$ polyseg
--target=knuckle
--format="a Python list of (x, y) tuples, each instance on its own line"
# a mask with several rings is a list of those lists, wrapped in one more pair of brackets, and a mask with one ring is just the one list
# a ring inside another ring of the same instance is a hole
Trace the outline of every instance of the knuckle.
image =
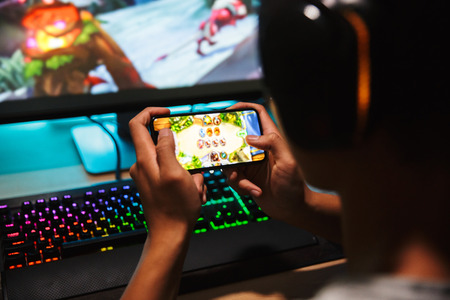
[(260, 104), (254, 103), (256, 104), (253, 104), (255, 109), (259, 112), (261, 112), (265, 110), (264, 106)]
[(272, 132), (268, 134), (268, 138), (271, 148), (274, 145), (276, 145), (280, 143), (281, 142), (281, 138), (277, 133), (273, 132)]
[(134, 178), (135, 180), (137, 171), (136, 168), (137, 168), (136, 165), (137, 164), (134, 164), (130, 167), (129, 172), (129, 173), (133, 180)]
[(135, 127), (137, 123), (136, 117), (132, 118), (129, 122), (128, 125), (130, 129)]
[(140, 156), (139, 155), (136, 159), (136, 161), (134, 165), (136, 166), (134, 168), (136, 172), (138, 168), (144, 166), (148, 163), (147, 159), (144, 158)]
[(160, 139), (158, 142), (158, 143), (155, 148), (156, 154), (159, 157), (163, 156), (167, 154), (167, 151), (171, 151), (170, 150), (165, 140), (164, 139)]
[(169, 188), (176, 186), (182, 182), (183, 181), (183, 177), (181, 172), (177, 171), (171, 171), (169, 172), (164, 172), (164, 175), (161, 175), (161, 183), (164, 187)]
[(286, 170), (288, 170), (292, 173), (295, 173), (293, 172), (299, 169), (298, 165), (295, 160), (294, 160), (291, 159), (286, 162)]

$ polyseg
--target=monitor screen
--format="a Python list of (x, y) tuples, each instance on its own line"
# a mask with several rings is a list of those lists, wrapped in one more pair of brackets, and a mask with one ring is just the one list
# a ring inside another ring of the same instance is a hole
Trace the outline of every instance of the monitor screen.
[(261, 70), (257, 53), (258, 0), (74, 0), (70, 1), (44, 0), (2, 0), (0, 6), (0, 122), (4, 123), (35, 119), (131, 110), (150, 105), (160, 105), (165, 106), (242, 97), (257, 97), (260, 93)]

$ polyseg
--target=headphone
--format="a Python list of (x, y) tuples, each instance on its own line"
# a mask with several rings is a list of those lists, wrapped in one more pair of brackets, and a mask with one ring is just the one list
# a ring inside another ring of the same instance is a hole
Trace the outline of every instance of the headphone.
[(320, 149), (347, 145), (362, 137), (366, 131), (371, 105), (371, 81), (370, 24), (368, 23), (367, 12), (375, 9), (365, 0), (348, 0), (344, 1), (334, 0), (315, 1), (293, 0), (262, 1), (260, 17), (259, 45), (265, 83), (279, 110), (283, 116), (282, 123), (287, 134), (299, 146), (311, 149)]
[[(362, 140), (382, 123), (402, 127), (401, 132), (408, 130), (408, 126), (418, 120), (442, 119), (444, 125), (450, 114), (450, 88), (449, 81), (450, 51), (446, 37), (450, 22), (446, 13), (450, 8), (450, 2), (441, 0), (414, 1), (365, 0), (262, 0), (260, 15), (259, 48), (267, 92), (273, 98), (282, 117), (281, 122), (288, 137), (297, 145), (306, 149), (316, 150), (350, 146)], [(427, 130), (442, 132), (442, 128), (431, 128), (430, 122), (426, 121)]]

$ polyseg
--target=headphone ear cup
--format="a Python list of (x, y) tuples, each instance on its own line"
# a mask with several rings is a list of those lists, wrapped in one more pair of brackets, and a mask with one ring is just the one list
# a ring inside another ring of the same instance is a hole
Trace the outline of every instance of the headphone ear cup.
[(330, 10), (319, 2), (296, 0), (279, 0), (275, 1), (263, 1), (260, 14), (260, 26), (259, 43), (265, 83), (269, 92), (276, 102), (282, 118), (282, 124), (288, 137), (300, 147), (311, 149), (323, 149), (344, 146), (352, 143), (357, 121), (358, 70), (357, 39), (354, 29), (340, 13)]

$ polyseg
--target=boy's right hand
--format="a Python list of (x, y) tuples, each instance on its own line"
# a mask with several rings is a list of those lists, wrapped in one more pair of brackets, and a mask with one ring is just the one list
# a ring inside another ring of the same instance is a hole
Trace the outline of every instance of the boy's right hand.
[(263, 136), (247, 136), (247, 142), (252, 146), (266, 151), (267, 157), (264, 163), (241, 167), (238, 169), (224, 169), (224, 173), (227, 175), (230, 186), (241, 194), (251, 195), (266, 214), (275, 219), (281, 220), (294, 225), (298, 225), (300, 214), (304, 209), (304, 183), (301, 171), (285, 140), (282, 137), (278, 129), (263, 106), (251, 103), (238, 103), (229, 108), (232, 109), (238, 109), (253, 108), (257, 110), (261, 120)]

